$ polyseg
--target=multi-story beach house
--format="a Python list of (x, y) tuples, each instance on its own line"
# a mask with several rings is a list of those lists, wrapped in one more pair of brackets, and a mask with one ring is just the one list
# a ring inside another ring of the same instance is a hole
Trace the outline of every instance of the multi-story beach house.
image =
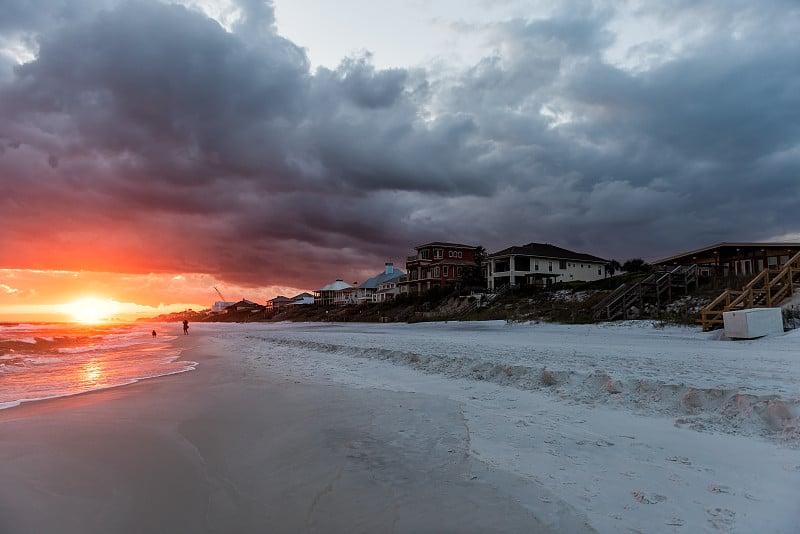
[(407, 291), (408, 286), (401, 284), (407, 280), (407, 276), (405, 274), (398, 278), (379, 283), (376, 295), (376, 302), (382, 302), (389, 301), (404, 293), (404, 290)]
[(314, 304), (314, 296), (309, 293), (305, 292), (290, 298), (280, 295), (268, 301), (267, 302), (267, 309), (277, 312), (282, 311), (290, 307), (298, 305)]
[(488, 279), (488, 286), (491, 291), (506, 285), (515, 286), (525, 285), (546, 286), (556, 282), (583, 281), (593, 281), (607, 276), (606, 266), (609, 261), (592, 255), (572, 251), (544, 243), (531, 243), (521, 246), (513, 246), (488, 255), (484, 263)]
[(276, 312), (284, 310), (290, 305), (292, 304), (293, 300), (290, 298), (280, 295), (272, 299), (268, 300), (266, 305), (267, 309)]
[(315, 302), (321, 305), (342, 305), (350, 303), (350, 297), (353, 286), (342, 281), (342, 279), (338, 279), (333, 282), (319, 289), (315, 293)]
[(380, 292), (382, 285), (384, 289), (396, 284), (399, 279), (406, 274), (401, 270), (395, 269), (393, 263), (385, 263), (384, 271), (360, 284), (351, 289), (350, 297), (355, 303), (372, 302), (378, 302), (386, 299), (387, 291)]
[(449, 285), (460, 285), (466, 268), (478, 268), (476, 261), (476, 253), (480, 247), (469, 245), (444, 242), (432, 242), (415, 247), (416, 254), (408, 257), (406, 262), (407, 280), (400, 283), (401, 288), (412, 294), (418, 294), (434, 288)]

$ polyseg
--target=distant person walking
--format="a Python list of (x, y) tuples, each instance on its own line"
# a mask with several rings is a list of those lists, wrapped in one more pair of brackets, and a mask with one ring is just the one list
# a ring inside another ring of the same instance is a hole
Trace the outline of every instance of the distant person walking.
[(154, 330), (156, 329), (152, 330), (152, 337), (155, 338), (156, 338), (157, 334), (156, 330)]
[(183, 327), (184, 335), (188, 335), (189, 331), (189, 324), (188, 320), (183, 320)]

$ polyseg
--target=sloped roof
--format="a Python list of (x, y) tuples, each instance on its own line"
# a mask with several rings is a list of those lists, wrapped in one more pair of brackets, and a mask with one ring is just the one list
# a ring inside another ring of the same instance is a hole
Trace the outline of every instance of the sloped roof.
[(427, 247), (432, 246), (436, 246), (453, 248), (472, 249), (477, 249), (478, 246), (464, 244), (445, 242), (440, 242), (436, 241), (413, 247), (416, 250)]
[(341, 280), (337, 280), (332, 283), (327, 285), (317, 291), (339, 291), (345, 289), (353, 287), (346, 283)]
[(359, 286), (360, 288), (373, 289), (377, 289), (379, 284), (395, 280), (405, 275), (404, 271), (397, 269), (393, 269), (392, 273), (386, 273), (385, 271), (367, 280)]
[(311, 294), (307, 292), (303, 292), (303, 293), (297, 295), (291, 298), (292, 301), (298, 300), (306, 298), (314, 298), (314, 295)]
[(286, 303), (293, 302), (294, 299), (291, 299), (281, 295), (270, 300), (269, 302), (276, 303)]
[(527, 256), (578, 261), (603, 262), (609, 261), (592, 255), (572, 251), (546, 243), (531, 243), (521, 246), (513, 246), (487, 256), (491, 258), (512, 255), (522, 255)]
[(652, 262), (656, 265), (695, 256), (712, 251), (716, 249), (733, 248), (751, 249), (754, 248), (763, 248), (767, 249), (780, 248), (794, 249), (800, 246), (799, 242), (722, 242), (702, 248), (678, 254)]
[(231, 305), (226, 307), (226, 309), (234, 307), (260, 307), (261, 305), (246, 299), (243, 299)]

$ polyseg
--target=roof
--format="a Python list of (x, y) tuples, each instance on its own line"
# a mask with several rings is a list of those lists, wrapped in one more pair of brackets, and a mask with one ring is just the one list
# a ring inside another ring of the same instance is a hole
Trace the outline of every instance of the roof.
[(244, 305), (257, 306), (258, 304), (254, 302), (250, 301), (246, 299), (243, 299), (233, 304), (240, 306)]
[(339, 291), (345, 289), (353, 287), (339, 279), (338, 279), (332, 283), (327, 285), (317, 291)]
[(302, 299), (307, 298), (314, 298), (314, 295), (311, 294), (307, 292), (303, 292), (303, 293), (297, 295), (291, 298), (293, 301)]
[(572, 251), (546, 243), (531, 243), (521, 246), (513, 246), (489, 255), (488, 258), (513, 255), (520, 255), (547, 258), (579, 261), (598, 262), (607, 262), (608, 260), (595, 256)]
[(246, 299), (242, 299), (242, 300), (225, 307), (225, 309), (235, 308), (250, 307), (263, 307), (263, 306), (251, 301)]
[(294, 300), (281, 295), (270, 300), (269, 302), (276, 303), (284, 303), (293, 302)]
[(414, 249), (416, 250), (427, 247), (432, 246), (437, 246), (453, 248), (459, 248), (472, 250), (478, 248), (478, 246), (469, 245), (456, 243), (444, 242), (431, 242), (421, 245), (415, 246)]
[(678, 254), (652, 262), (654, 264), (658, 264), (665, 263), (689, 256), (696, 256), (716, 249), (729, 248), (789, 248), (796, 249), (800, 246), (800, 242), (721, 242), (713, 245), (698, 249)]
[(385, 271), (367, 280), (359, 286), (360, 288), (373, 289), (377, 289), (379, 284), (395, 280), (406, 275), (403, 271), (398, 269), (394, 269), (391, 273), (386, 273)]

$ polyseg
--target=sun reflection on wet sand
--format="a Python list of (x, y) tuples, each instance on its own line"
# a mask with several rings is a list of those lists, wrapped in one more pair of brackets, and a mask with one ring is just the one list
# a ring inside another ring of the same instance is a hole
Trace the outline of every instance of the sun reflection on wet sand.
[(95, 360), (90, 361), (85, 363), (83, 367), (83, 380), (87, 385), (94, 386), (98, 386), (102, 385), (101, 381), (105, 374), (103, 373), (104, 367)]
[(195, 364), (178, 360), (181, 349), (171, 344), (175, 337), (165, 332), (155, 344), (149, 336), (153, 325), (120, 325), (88, 326), (84, 324), (14, 325), (0, 328), (0, 410), (16, 405), (21, 402), (78, 394), (100, 389), (130, 384), (138, 380), (191, 370)]

